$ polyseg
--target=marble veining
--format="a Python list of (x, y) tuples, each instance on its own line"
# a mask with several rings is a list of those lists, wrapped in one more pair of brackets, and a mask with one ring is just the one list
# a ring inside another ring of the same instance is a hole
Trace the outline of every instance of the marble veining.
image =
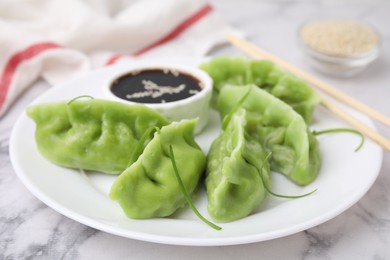
[(309, 242), (309, 245), (307, 249), (303, 252), (302, 257), (304, 259), (310, 259), (310, 257), (327, 257), (329, 249), (331, 249), (338, 241), (342, 236), (341, 231), (340, 229), (337, 233), (325, 234), (320, 231), (316, 231), (314, 227), (313, 229), (304, 231), (305, 235)]
[[(163, 245), (127, 239), (90, 228), (59, 214), (34, 197), (23, 185), (17, 177), (12, 167), (8, 153), (9, 145), (9, 137), (12, 127), (21, 112), (37, 96), (48, 89), (48, 85), (39, 80), (31, 89), (24, 94), (6, 115), (0, 119), (0, 259), (141, 259), (306, 259), (328, 260), (333, 259), (366, 259), (381, 260), (390, 259), (390, 154), (385, 152), (382, 166), (377, 180), (363, 198), (349, 209), (338, 216), (320, 225), (299, 233), (281, 238), (252, 244), (218, 247), (192, 247)], [(247, 0), (237, 1), (232, 0), (220, 1), (213, 0), (214, 7), (236, 28), (257, 44), (283, 58), (305, 69), (376, 109), (390, 116), (390, 105), (388, 100), (390, 96), (390, 76), (388, 72), (390, 56), (390, 26), (390, 2), (383, 0), (336, 1), (332, 0), (311, 1), (307, 0), (294, 1), (290, 0), (266, 1)], [(375, 25), (382, 35), (383, 41), (381, 56), (378, 61), (356, 78), (346, 79), (328, 78), (311, 69), (305, 62), (295, 42), (296, 30), (302, 22), (314, 16), (333, 15), (353, 17), (366, 20)], [(213, 50), (212, 55), (233, 54), (242, 54), (229, 45)], [(376, 123), (380, 133), (390, 138), (390, 130)]]

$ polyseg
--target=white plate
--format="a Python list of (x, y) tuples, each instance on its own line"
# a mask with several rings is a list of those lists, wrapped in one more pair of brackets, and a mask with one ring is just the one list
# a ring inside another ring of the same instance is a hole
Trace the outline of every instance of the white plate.
[[(274, 173), (272, 177), (274, 182), (273, 191), (285, 194), (301, 194), (318, 188), (316, 194), (300, 199), (284, 199), (268, 196), (263, 206), (257, 212), (246, 218), (230, 223), (220, 224), (222, 231), (216, 231), (199, 220), (188, 207), (178, 212), (173, 217), (144, 220), (133, 220), (126, 217), (117, 203), (110, 200), (107, 194), (116, 176), (93, 173), (86, 173), (60, 167), (44, 159), (37, 150), (34, 138), (35, 124), (23, 113), (15, 124), (10, 141), (10, 156), (17, 175), (24, 184), (36, 197), (55, 210), (68, 217), (91, 227), (113, 234), (134, 239), (167, 244), (205, 246), (241, 244), (267, 240), (294, 234), (322, 223), (340, 214), (359, 200), (369, 189), (378, 175), (382, 160), (382, 149), (367, 139), (362, 149), (357, 152), (353, 151), (360, 141), (359, 137), (353, 134), (344, 133), (319, 136), (322, 165), (318, 178), (311, 184), (306, 187), (299, 187), (286, 180), (282, 175)], [(106, 78), (123, 69), (124, 64), (96, 70), (82, 77), (71, 80), (60, 86), (52, 88), (33, 102), (35, 103), (68, 100), (81, 95), (91, 95), (97, 98), (103, 98), (102, 87)], [(327, 111), (318, 108), (315, 113), (315, 122), (310, 128), (317, 130), (348, 126)], [(216, 112), (211, 111), (209, 125), (196, 139), (205, 152), (219, 131), (219, 119)], [(210, 219), (207, 210), (207, 198), (203, 187), (194, 200), (200, 212)], [(354, 112), (360, 119), (372, 127), (372, 122), (364, 116)]]

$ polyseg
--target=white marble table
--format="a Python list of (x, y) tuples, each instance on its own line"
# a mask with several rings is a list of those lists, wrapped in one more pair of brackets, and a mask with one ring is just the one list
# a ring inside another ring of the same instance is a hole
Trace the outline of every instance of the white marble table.
[[(390, 259), (390, 153), (385, 153), (382, 167), (378, 178), (370, 190), (360, 201), (340, 215), (329, 221), (311, 229), (286, 237), (252, 244), (220, 247), (201, 247), (171, 246), (138, 241), (108, 234), (83, 225), (61, 215), (38, 200), (25, 188), (16, 176), (12, 167), (8, 153), (8, 138), (13, 124), (17, 117), (31, 100), (49, 87), (43, 82), (38, 82), (33, 88), (23, 95), (5, 117), (0, 120), (0, 259), (203, 259), (365, 259)], [(307, 70), (372, 107), (390, 116), (390, 37), (390, 2), (384, 0), (334, 1), (291, 1), (256, 1), (240, 0), (218, 1), (214, 0), (215, 8), (229, 20), (231, 24), (243, 32), (258, 45), (300, 67)], [(324, 14), (358, 18), (368, 21), (376, 26), (383, 36), (383, 43), (381, 57), (365, 71), (356, 77), (348, 79), (328, 78), (314, 71), (305, 63), (296, 43), (296, 30), (303, 21)], [(228, 46), (213, 51), (213, 54), (240, 54), (236, 49)], [(376, 123), (380, 133), (390, 138), (390, 130)]]

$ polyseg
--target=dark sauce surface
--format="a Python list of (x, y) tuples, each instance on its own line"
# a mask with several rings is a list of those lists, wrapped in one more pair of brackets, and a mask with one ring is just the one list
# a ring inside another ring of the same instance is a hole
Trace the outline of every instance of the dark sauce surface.
[(148, 69), (146, 70), (142, 70), (136, 73), (129, 73), (117, 79), (111, 86), (112, 93), (120, 98), (134, 102), (145, 103), (163, 103), (181, 100), (193, 96), (202, 90), (199, 80), (192, 76), (184, 73), (172, 70), (152, 69)]

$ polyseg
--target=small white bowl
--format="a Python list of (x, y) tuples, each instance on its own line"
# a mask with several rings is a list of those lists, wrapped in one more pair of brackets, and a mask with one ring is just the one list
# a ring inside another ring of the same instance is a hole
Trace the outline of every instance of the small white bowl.
[[(108, 79), (103, 86), (103, 93), (108, 99), (121, 102), (128, 104), (142, 104), (154, 109), (173, 121), (179, 121), (183, 119), (189, 119), (198, 118), (198, 122), (195, 130), (195, 134), (200, 133), (207, 124), (209, 115), (210, 102), (212, 94), (213, 82), (210, 76), (205, 72), (195, 67), (183, 65), (173, 65), (172, 63), (150, 62), (142, 62), (127, 66), (113, 76)], [(127, 75), (137, 75), (139, 72), (152, 70), (172, 71), (190, 76), (198, 81), (201, 89), (198, 93), (183, 99), (162, 103), (151, 103), (135, 102), (118, 96), (113, 93), (112, 87), (116, 81)]]

